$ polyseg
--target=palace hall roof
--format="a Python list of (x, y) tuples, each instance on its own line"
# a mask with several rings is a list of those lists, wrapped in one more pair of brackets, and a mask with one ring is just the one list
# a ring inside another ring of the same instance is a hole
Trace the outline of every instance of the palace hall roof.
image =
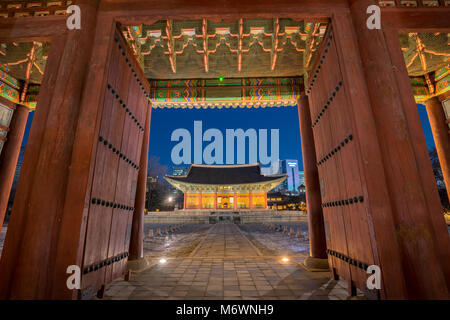
[(225, 185), (251, 184), (258, 183), (272, 182), (276, 180), (280, 180), (280, 182), (288, 176), (284, 174), (270, 175), (263, 175), (261, 172), (261, 168), (259, 164), (227, 165), (205, 165), (191, 164), (191, 165), (186, 175), (179, 176), (167, 175), (164, 177), (170, 182), (181, 182), (191, 184)]

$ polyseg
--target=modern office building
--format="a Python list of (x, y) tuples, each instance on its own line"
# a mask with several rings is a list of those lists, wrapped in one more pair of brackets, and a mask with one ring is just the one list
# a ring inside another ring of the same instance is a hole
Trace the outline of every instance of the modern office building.
[(276, 187), (273, 191), (288, 192), (294, 193), (298, 193), (298, 188), (303, 184), (300, 179), (299, 169), (298, 164), (298, 160), (280, 160), (272, 165), (272, 174), (287, 174), (287, 179), (283, 181), (280, 185)]
[(190, 167), (180, 166), (174, 166), (172, 171), (172, 175), (177, 176), (181, 176), (186, 174), (189, 168)]
[(302, 185), (306, 185), (305, 182), (305, 180), (304, 171), (299, 171), (299, 184)]

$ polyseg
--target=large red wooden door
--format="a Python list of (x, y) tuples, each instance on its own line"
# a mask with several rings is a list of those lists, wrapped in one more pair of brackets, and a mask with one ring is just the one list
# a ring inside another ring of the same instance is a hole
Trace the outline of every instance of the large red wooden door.
[(134, 58), (130, 53), (120, 32), (116, 30), (111, 51), (110, 62), (104, 96), (103, 107), (95, 157), (91, 164), (94, 173), (91, 184), (89, 208), (86, 227), (82, 265), (82, 287), (80, 293), (80, 298), (89, 297), (108, 283), (126, 272), (127, 261), (132, 219), (141, 151), (146, 114), (149, 110), (148, 93), (147, 84), (141, 71)]
[[(347, 67), (349, 62), (345, 58), (341, 51), (344, 47), (339, 48), (335, 38), (336, 34), (330, 25), (317, 57), (315, 65), (310, 75), (306, 88), (310, 103), (310, 108), (321, 190), (323, 211), (329, 263), (335, 277), (341, 277), (349, 281), (349, 288), (354, 295), (356, 288), (376, 297), (402, 297), (402, 278), (392, 279), (395, 268), (390, 265), (392, 261), (386, 260), (384, 256), (400, 260), (399, 253), (396, 246), (395, 233), (391, 221), (384, 221), (385, 225), (380, 225), (380, 219), (373, 219), (374, 215), (389, 214), (390, 210), (388, 197), (383, 198), (382, 194), (378, 192), (376, 184), (383, 180), (381, 174), (376, 181), (371, 179), (369, 172), (377, 172), (366, 165), (369, 154), (361, 146), (367, 135), (362, 138), (361, 124), (364, 120), (363, 115), (365, 106), (360, 104), (358, 113), (352, 91), (353, 84), (349, 80)], [(382, 290), (367, 290), (367, 268), (371, 265), (378, 265), (384, 272)], [(376, 135), (370, 144), (377, 145)], [(377, 159), (370, 159), (370, 163), (376, 163)]]

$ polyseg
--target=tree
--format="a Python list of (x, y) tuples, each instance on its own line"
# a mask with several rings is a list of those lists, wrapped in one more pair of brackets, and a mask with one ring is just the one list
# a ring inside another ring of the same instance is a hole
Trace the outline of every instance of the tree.
[(435, 177), (436, 183), (441, 201), (442, 206), (447, 210), (449, 210), (450, 208), (448, 196), (446, 188), (444, 181), (442, 172), (437, 152), (435, 147), (433, 147), (433, 148), (429, 150), (430, 161), (431, 161), (433, 172)]

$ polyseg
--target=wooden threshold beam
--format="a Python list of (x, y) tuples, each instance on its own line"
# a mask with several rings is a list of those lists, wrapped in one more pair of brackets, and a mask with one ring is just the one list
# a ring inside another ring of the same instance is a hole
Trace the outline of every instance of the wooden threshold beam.
[(12, 18), (0, 18), (0, 42), (10, 42), (47, 41), (53, 36), (66, 34), (68, 31), (66, 24), (67, 16), (59, 16), (28, 17)]
[(406, 33), (411, 32), (427, 32), (431, 33), (438, 32), (450, 32), (450, 7), (444, 8), (382, 8), (381, 15), (381, 21), (383, 26), (396, 29), (400, 32)]
[(101, 5), (100, 10), (113, 15), (124, 26), (129, 25), (150, 24), (158, 20), (177, 19), (201, 20), (204, 18), (214, 21), (227, 20), (225, 21), (237, 20), (241, 18), (272, 19), (275, 17), (281, 18), (288, 17), (296, 20), (313, 19), (325, 19), (330, 18), (333, 12), (344, 12), (348, 11), (347, 0), (279, 0), (275, 1), (271, 0), (246, 1), (222, 0), (219, 5), (216, 1), (204, 0), (194, 0), (188, 1), (180, 0), (166, 1), (144, 0), (103, 0)]

